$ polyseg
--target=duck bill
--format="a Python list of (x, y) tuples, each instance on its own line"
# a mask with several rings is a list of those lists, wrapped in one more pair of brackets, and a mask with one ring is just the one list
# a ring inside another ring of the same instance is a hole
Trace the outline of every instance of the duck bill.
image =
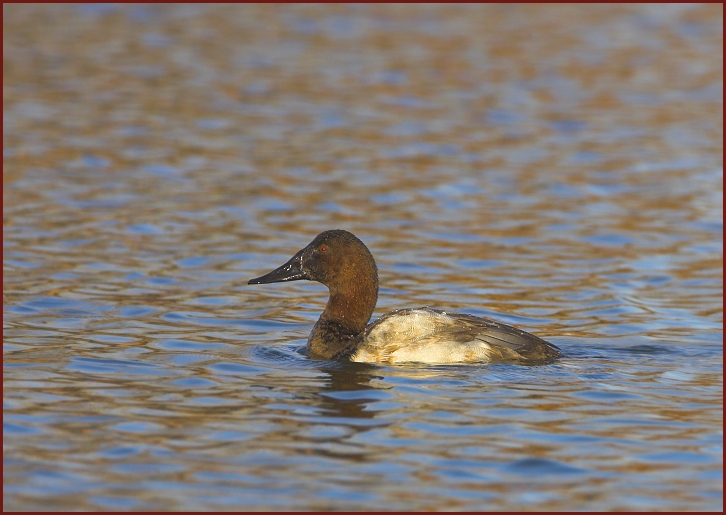
[(276, 269), (260, 277), (249, 280), (247, 284), (264, 284), (289, 281), (301, 280), (308, 279), (307, 275), (302, 268), (302, 259), (303, 249), (293, 256), (288, 262)]

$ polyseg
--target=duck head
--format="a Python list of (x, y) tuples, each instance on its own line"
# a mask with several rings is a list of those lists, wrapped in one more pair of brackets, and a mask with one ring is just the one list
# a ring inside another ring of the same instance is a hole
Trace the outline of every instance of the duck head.
[(247, 284), (262, 284), (300, 280), (308, 280), (320, 282), (328, 287), (331, 295), (326, 309), (321, 318), (341, 320), (359, 326), (367, 323), (375, 307), (378, 291), (378, 277), (376, 264), (370, 252), (363, 242), (349, 232), (342, 230), (329, 230), (321, 233), (309, 244), (298, 252), (286, 263), (265, 275), (249, 280)]

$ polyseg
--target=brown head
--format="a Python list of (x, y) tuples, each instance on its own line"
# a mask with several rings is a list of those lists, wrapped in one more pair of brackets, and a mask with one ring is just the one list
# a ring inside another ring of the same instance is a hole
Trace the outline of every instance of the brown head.
[(376, 264), (370, 252), (363, 242), (349, 232), (342, 230), (329, 230), (321, 233), (309, 244), (298, 252), (285, 264), (263, 276), (250, 280), (247, 284), (262, 284), (298, 280), (310, 280), (320, 282), (329, 288), (330, 296), (328, 303), (321, 317), (321, 321), (332, 322), (341, 326), (352, 334), (357, 334), (363, 331), (373, 312), (377, 300), (378, 288), (378, 277)]

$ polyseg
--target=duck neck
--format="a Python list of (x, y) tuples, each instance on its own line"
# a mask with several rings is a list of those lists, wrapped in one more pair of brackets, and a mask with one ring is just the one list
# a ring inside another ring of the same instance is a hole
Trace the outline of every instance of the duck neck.
[(363, 334), (374, 310), (377, 301), (378, 287), (377, 276), (374, 280), (363, 282), (356, 282), (355, 286), (343, 292), (331, 287), (329, 300), (324, 311), (313, 329), (308, 342), (308, 348), (312, 355), (325, 359), (334, 359), (349, 358), (363, 338)]

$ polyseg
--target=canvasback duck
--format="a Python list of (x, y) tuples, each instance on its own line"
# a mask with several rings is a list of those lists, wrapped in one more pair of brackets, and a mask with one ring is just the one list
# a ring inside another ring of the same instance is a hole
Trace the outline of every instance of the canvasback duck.
[(320, 282), (329, 288), (330, 294), (326, 307), (311, 332), (307, 344), (308, 355), (315, 359), (331, 359), (373, 363), (395, 363), (414, 362), (431, 364), (489, 362), (529, 364), (549, 363), (562, 355), (557, 346), (515, 327), (490, 319), (467, 314), (451, 313), (427, 307), (391, 311), (368, 325), (377, 301), (379, 283), (376, 263), (366, 245), (351, 233), (343, 230), (328, 230), (320, 234), (308, 245), (296, 253), (287, 263), (260, 277), (249, 280), (247, 284), (263, 284), (287, 281), (308, 280)]

